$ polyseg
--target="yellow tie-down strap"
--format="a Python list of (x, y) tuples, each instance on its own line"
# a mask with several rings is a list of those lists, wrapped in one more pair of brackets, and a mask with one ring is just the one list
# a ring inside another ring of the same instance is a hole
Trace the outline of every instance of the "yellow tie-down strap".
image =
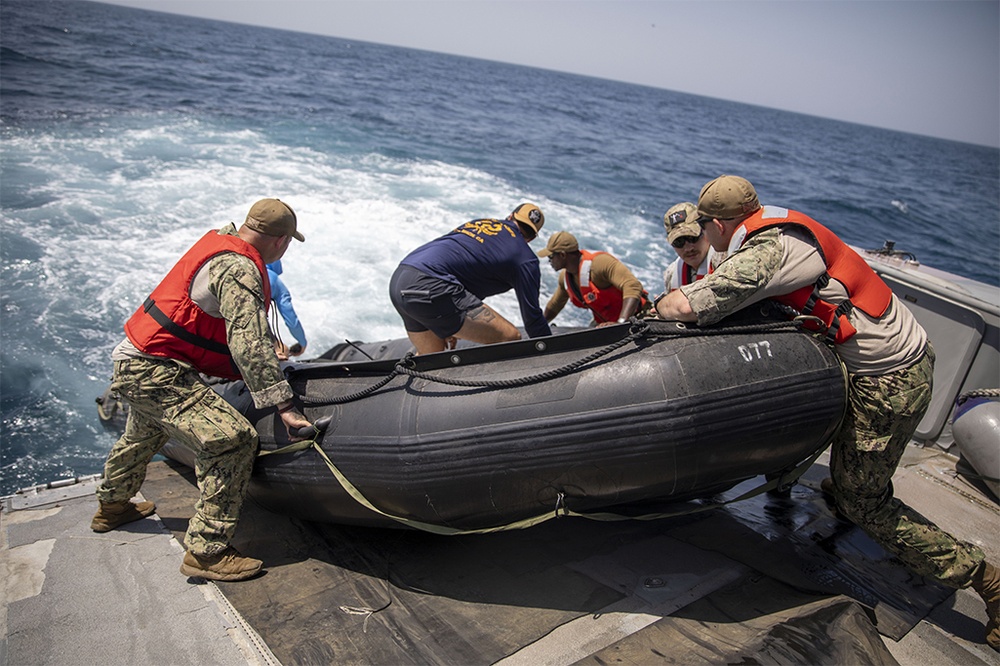
[(585, 513), (576, 512), (564, 506), (564, 496), (560, 493), (554, 510), (532, 517), (499, 526), (475, 529), (461, 529), (427, 523), (390, 514), (373, 505), (346, 477), (329, 458), (317, 440), (314, 438), (290, 444), (278, 449), (260, 452), (259, 456), (298, 452), (312, 448), (316, 450), (345, 491), (357, 502), (371, 511), (408, 527), (440, 535), (462, 535), (485, 534), (528, 528), (558, 517), (577, 517), (601, 521), (622, 521), (629, 520), (648, 521), (714, 510), (730, 504), (750, 498), (773, 489), (790, 485), (802, 475), (825, 450), (825, 446), (794, 468), (782, 475), (772, 479), (730, 500), (703, 504), (694, 507), (686, 506), (675, 511), (631, 516), (605, 512)]

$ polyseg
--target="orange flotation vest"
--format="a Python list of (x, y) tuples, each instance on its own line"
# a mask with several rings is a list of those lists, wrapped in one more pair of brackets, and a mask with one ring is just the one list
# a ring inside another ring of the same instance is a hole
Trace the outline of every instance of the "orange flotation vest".
[[(594, 313), (595, 320), (599, 323), (616, 322), (620, 316), (623, 302), (622, 291), (613, 286), (600, 288), (593, 284), (590, 278), (591, 267), (594, 257), (608, 253), (580, 250), (581, 256), (578, 275), (579, 285), (572, 285), (567, 273), (565, 287), (571, 302), (577, 307), (589, 309)], [(646, 304), (645, 294), (640, 294), (640, 311)]]
[[(773, 206), (765, 206), (741, 224), (747, 231), (741, 245), (755, 233), (777, 225), (795, 225), (808, 231), (817, 242), (827, 270), (814, 284), (773, 299), (792, 307), (805, 315), (817, 317), (826, 326), (828, 343), (840, 344), (851, 338), (857, 332), (846, 316), (855, 307), (873, 317), (881, 317), (887, 310), (891, 301), (892, 291), (861, 257), (827, 228), (802, 213)], [(832, 303), (818, 298), (819, 291), (826, 286), (831, 278), (843, 284), (848, 294), (848, 299), (839, 303)], [(814, 330), (819, 327), (807, 321), (805, 325)]]
[(232, 358), (227, 342), (225, 319), (207, 314), (191, 299), (190, 292), (193, 280), (200, 268), (213, 257), (226, 252), (237, 253), (252, 260), (260, 272), (264, 289), (264, 307), (266, 312), (270, 302), (270, 286), (266, 268), (258, 251), (251, 245), (237, 236), (211, 231), (201, 238), (176, 264), (125, 324), (126, 336), (136, 348), (147, 354), (180, 360), (188, 363), (204, 374), (229, 379), (240, 379), (241, 375)]
[(710, 260), (712, 254), (710, 250), (702, 264), (708, 263), (707, 273), (703, 274), (699, 274), (700, 267), (696, 268), (689, 265), (679, 256), (676, 261), (678, 270), (676, 270), (672, 281), (678, 287), (671, 286), (672, 290), (695, 282), (702, 279), (708, 274), (713, 273), (713, 268)]

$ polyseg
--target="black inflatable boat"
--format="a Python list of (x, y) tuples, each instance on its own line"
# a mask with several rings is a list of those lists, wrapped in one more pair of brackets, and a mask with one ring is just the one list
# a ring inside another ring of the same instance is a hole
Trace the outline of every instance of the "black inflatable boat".
[[(776, 477), (822, 450), (838, 425), (845, 406), (845, 376), (837, 357), (825, 345), (787, 323), (747, 320), (702, 330), (674, 322), (644, 320), (605, 328), (576, 330), (547, 337), (488, 346), (473, 346), (412, 358), (407, 339), (373, 343), (343, 343), (318, 359), (288, 364), (286, 372), (305, 416), (324, 428), (311, 442), (289, 449), (287, 434), (274, 410), (255, 410), (242, 381), (216, 385), (216, 389), (258, 428), (263, 455), (256, 461), (250, 493), (270, 509), (309, 520), (381, 526), (411, 526), (451, 531), (518, 527), (559, 514), (583, 513), (642, 502), (684, 500), (712, 495), (758, 475)], [(163, 453), (193, 466), (190, 450), (172, 441)]]

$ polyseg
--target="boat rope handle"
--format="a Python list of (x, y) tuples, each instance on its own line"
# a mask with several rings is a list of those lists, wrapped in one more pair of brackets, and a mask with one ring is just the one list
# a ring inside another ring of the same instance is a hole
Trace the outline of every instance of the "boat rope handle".
[(647, 336), (664, 337), (684, 337), (698, 335), (717, 335), (766, 330), (791, 329), (797, 328), (796, 322), (774, 322), (729, 326), (706, 329), (687, 327), (678, 323), (647, 319), (642, 320), (632, 317), (628, 335), (582, 358), (555, 369), (521, 378), (502, 380), (470, 380), (450, 379), (431, 373), (415, 370), (412, 352), (399, 359), (391, 372), (372, 386), (349, 395), (319, 400), (311, 399), (305, 394), (298, 396), (304, 406), (322, 406), (347, 403), (361, 399), (376, 392), (391, 382), (396, 376), (404, 375), (446, 385), (470, 388), (513, 388), (551, 380), (569, 374), (590, 363), (636, 340)]
[(558, 368), (548, 371), (515, 379), (503, 380), (470, 380), (452, 379), (429, 373), (421, 372), (405, 366), (402, 362), (397, 367), (400, 373), (441, 384), (461, 387), (484, 388), (510, 388), (522, 386), (549, 380), (572, 373), (579, 368), (620, 348), (641, 337), (645, 334), (645, 329), (629, 333), (626, 337), (613, 343), (582, 358)]
[(376, 392), (389, 383), (396, 377), (401, 374), (399, 362), (397, 366), (386, 376), (373, 385), (355, 393), (344, 396), (317, 401), (311, 400), (304, 394), (297, 397), (306, 406), (322, 406), (327, 405), (342, 404), (362, 399)]
[(966, 400), (976, 398), (987, 398), (1000, 397), (1000, 389), (977, 389), (961, 394), (955, 402), (959, 405), (963, 404)]

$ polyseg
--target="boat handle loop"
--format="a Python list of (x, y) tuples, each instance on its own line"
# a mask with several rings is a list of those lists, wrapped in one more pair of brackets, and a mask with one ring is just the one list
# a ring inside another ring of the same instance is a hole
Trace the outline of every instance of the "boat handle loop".
[(304, 395), (299, 397), (305, 406), (324, 406), (352, 402), (371, 395), (385, 386), (398, 376), (403, 375), (447, 385), (468, 388), (514, 388), (550, 380), (567, 375), (590, 363), (639, 339), (647, 336), (666, 337), (679, 337), (695, 335), (718, 335), (749, 331), (757, 331), (795, 327), (793, 322), (775, 322), (707, 328), (678, 329), (675, 322), (631, 317), (629, 332), (626, 336), (582, 358), (555, 369), (515, 379), (497, 380), (471, 380), (453, 379), (417, 370), (414, 353), (410, 352), (398, 360), (392, 371), (385, 377), (370, 387), (349, 395), (313, 401)]
[(1000, 397), (1000, 389), (976, 389), (962, 394), (956, 399), (956, 404), (960, 405), (969, 399), (978, 398), (991, 398)]
[(647, 330), (643, 327), (619, 340), (582, 358), (555, 369), (537, 374), (515, 379), (501, 380), (470, 380), (452, 379), (429, 373), (421, 372), (406, 366), (401, 362), (396, 365), (396, 372), (414, 377), (447, 385), (471, 388), (510, 388), (522, 386), (549, 380), (572, 373), (579, 368), (620, 348), (643, 336)]

